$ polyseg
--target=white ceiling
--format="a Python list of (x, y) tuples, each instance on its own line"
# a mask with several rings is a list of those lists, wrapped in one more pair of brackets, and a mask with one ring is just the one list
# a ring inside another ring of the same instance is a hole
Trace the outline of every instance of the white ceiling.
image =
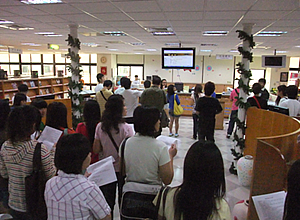
[[(65, 40), (69, 32), (68, 24), (79, 24), (78, 37), (82, 43), (95, 43), (100, 45), (94, 48), (86, 46), (81, 46), (81, 52), (88, 53), (127, 53), (160, 54), (161, 48), (165, 47), (165, 43), (181, 43), (182, 47), (197, 47), (197, 55), (226, 54), (239, 55), (228, 51), (236, 48), (240, 41), (237, 37), (236, 30), (243, 30), (243, 23), (254, 23), (252, 34), (257, 33), (262, 30), (267, 31), (288, 31), (280, 37), (254, 37), (254, 41), (261, 47), (253, 50), (254, 55), (273, 54), (275, 49), (279, 51), (288, 51), (284, 54), (291, 56), (300, 56), (300, 40), (300, 0), (63, 0), (63, 4), (33, 5), (26, 5), (17, 0), (0, 0), (0, 18), (12, 21), (19, 25), (34, 28), (34, 30), (18, 31), (0, 28), (0, 45), (11, 46), (23, 50), (23, 53), (33, 52), (27, 49), (36, 49), (43, 53), (54, 52), (47, 49), (47, 43), (59, 44), (61, 49), (57, 52), (65, 53), (64, 50), (68, 48)], [(154, 36), (146, 31), (145, 27), (171, 27), (177, 36)], [(80, 33), (99, 32), (104, 31), (124, 31), (128, 36), (116, 37), (108, 36), (86, 37)], [(203, 31), (218, 31), (216, 30), (229, 31), (228, 36), (216, 37), (201, 36)], [(34, 32), (50, 31), (64, 36), (61, 37), (47, 37), (34, 34)], [(20, 43), (32, 43), (41, 44), (41, 47), (24, 46)], [(133, 46), (128, 43), (139, 42), (146, 43), (142, 46)], [(217, 46), (200, 46), (209, 43), (217, 44)], [(156, 49), (156, 52), (150, 52), (146, 49)], [(212, 52), (203, 52), (199, 50), (212, 50)], [(118, 49), (118, 51), (111, 51), (107, 49)]]

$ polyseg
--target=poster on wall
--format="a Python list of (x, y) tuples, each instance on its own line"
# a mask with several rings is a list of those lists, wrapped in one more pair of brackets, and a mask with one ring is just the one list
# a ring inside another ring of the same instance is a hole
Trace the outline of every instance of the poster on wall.
[(288, 72), (281, 72), (280, 75), (280, 82), (287, 82), (288, 80)]
[(103, 75), (107, 75), (107, 67), (105, 66), (106, 67), (101, 67), (101, 72)]

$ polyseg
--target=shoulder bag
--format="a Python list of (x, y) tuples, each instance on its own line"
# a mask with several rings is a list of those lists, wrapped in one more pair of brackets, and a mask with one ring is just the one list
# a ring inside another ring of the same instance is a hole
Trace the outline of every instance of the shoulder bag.
[(44, 198), (44, 194), (45, 186), (47, 179), (45, 173), (43, 169), (41, 158), (41, 143), (37, 143), (37, 144), (34, 151), (33, 160), (33, 172), (30, 176), (26, 177), (25, 178), (25, 190), (26, 202), (27, 212), (32, 215), (32, 219), (37, 220), (42, 220), (47, 219), (47, 209)]
[(176, 99), (177, 95), (175, 93), (174, 96), (174, 115), (178, 116), (182, 115), (183, 111), (183, 109), (181, 105), (178, 105)]
[[(121, 201), (120, 210), (120, 215), (126, 219), (140, 219), (140, 220), (148, 218), (155, 220), (157, 220), (158, 216), (158, 206), (154, 206), (153, 201), (155, 199), (156, 195), (161, 187), (161, 186), (152, 185), (140, 183), (131, 182), (126, 184), (126, 191), (123, 187), (123, 192)], [(125, 148), (125, 144), (127, 139), (125, 139), (121, 146), (120, 171), (124, 176), (125, 170), (124, 152)]]
[(100, 91), (101, 94), (104, 100), (107, 101), (107, 99), (104, 95), (102, 91)]

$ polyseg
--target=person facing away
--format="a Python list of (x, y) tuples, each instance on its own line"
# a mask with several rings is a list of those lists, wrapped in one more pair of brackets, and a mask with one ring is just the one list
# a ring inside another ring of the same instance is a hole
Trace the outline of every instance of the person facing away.
[(177, 137), (179, 136), (178, 132), (179, 128), (179, 119), (180, 115), (175, 115), (174, 112), (174, 103), (176, 100), (177, 105), (180, 105), (180, 101), (178, 97), (179, 96), (175, 94), (176, 87), (173, 85), (169, 85), (167, 91), (167, 101), (169, 104), (169, 114), (170, 118), (169, 131), (169, 135), (170, 137), (173, 136), (172, 130), (174, 121), (175, 121), (175, 137)]
[(214, 137), (215, 119), (215, 115), (219, 113), (223, 110), (219, 102), (216, 98), (211, 97), (215, 89), (215, 84), (212, 82), (207, 82), (205, 85), (204, 90), (205, 96), (198, 99), (198, 100), (195, 107), (196, 113), (199, 117), (199, 128), (198, 139), (202, 141), (208, 140), (214, 142)]
[(288, 99), (286, 91), (287, 87), (286, 85), (281, 85), (277, 87), (277, 97), (275, 101), (275, 103), (278, 107), (279, 105), (279, 104), (287, 100)]
[(197, 140), (199, 125), (199, 116), (197, 115), (195, 110), (196, 104), (199, 98), (204, 96), (202, 89), (202, 85), (197, 83), (194, 89), (194, 94), (193, 92), (191, 96), (193, 108), (192, 116), (193, 118), (193, 139)]
[(288, 108), (289, 110), (289, 116), (299, 116), (300, 114), (300, 103), (297, 99), (298, 95), (298, 89), (296, 85), (291, 85), (287, 87), (286, 91), (288, 98), (286, 101), (281, 102), (279, 106)]
[(95, 87), (95, 93), (100, 92), (98, 91), (102, 90), (103, 86), (103, 83), (105, 79), (104, 75), (102, 73), (98, 73), (97, 76), (98, 85)]
[(269, 93), (267, 89), (265, 88), (266, 80), (265, 78), (261, 78), (261, 80), (260, 78), (258, 82), (261, 86), (261, 97), (266, 100), (268, 101), (269, 99), (270, 94)]
[(123, 98), (124, 96), (125, 105), (127, 109), (127, 113), (124, 117), (125, 121), (128, 123), (133, 124), (133, 113), (135, 109), (138, 105), (139, 98), (142, 94), (142, 91), (141, 91), (134, 89), (130, 89), (131, 87), (131, 82), (129, 78), (124, 78), (122, 82), (121, 82), (125, 90), (122, 94)]
[(249, 102), (250, 106), (253, 106), (262, 109), (268, 109), (267, 99), (265, 99), (260, 96), (261, 92), (261, 85), (258, 83), (254, 83), (252, 87), (252, 92), (253, 90), (254, 95), (253, 97), (249, 97), (247, 100), (248, 104)]
[[(41, 115), (42, 118), (46, 116), (47, 110), (48, 105), (46, 101), (41, 98), (38, 98), (34, 99), (31, 103), (31, 105), (35, 106), (39, 111), (40, 111)], [(40, 131), (44, 131), (43, 130), (45, 126), (43, 122), (41, 121), (39, 128)]]
[[(189, 149), (184, 160), (183, 175), (183, 182), (180, 186), (172, 188), (166, 188), (163, 192), (161, 199), (158, 213), (159, 217), (164, 217), (168, 220), (232, 220), (229, 206), (224, 198), (226, 190), (223, 159), (220, 151), (214, 143), (210, 142), (205, 142), (205, 143), (198, 141), (193, 144)], [(154, 201), (155, 205), (158, 201), (158, 194)], [(165, 205), (163, 198), (165, 195)]]
[(232, 106), (231, 111), (229, 124), (226, 137), (229, 139), (233, 131), (236, 118), (237, 118), (238, 110), (238, 106), (236, 104), (237, 99), (239, 96), (240, 89), (238, 88), (237, 88), (233, 90), (230, 95), (230, 99), (232, 102)]
[(125, 90), (124, 86), (124, 82), (127, 78), (129, 81), (131, 80), (126, 77), (122, 77), (120, 80), (120, 86), (122, 87), (117, 88), (114, 92), (114, 94), (117, 94), (122, 95)]
[(144, 83), (144, 87), (145, 89), (150, 88), (151, 85), (151, 81), (147, 80), (145, 80)]
[[(26, 97), (26, 102), (31, 102), (31, 99), (27, 96), (28, 90), (28, 86), (25, 84), (20, 84), (18, 87), (18, 93), (23, 93)], [(12, 100), (12, 104), (14, 104), (15, 95), (14, 97), (13, 95)]]
[(300, 219), (300, 158), (293, 163), (288, 173), (287, 180), (287, 195), (286, 195), (284, 211), (283, 220), (293, 220)]
[(105, 111), (105, 104), (108, 99), (113, 93), (111, 90), (112, 86), (112, 81), (110, 80), (105, 80), (103, 84), (103, 88), (99, 91), (96, 94), (96, 99), (100, 107), (101, 114), (102, 116), (104, 109)]
[(95, 183), (90, 181), (84, 176), (86, 168), (90, 165), (91, 157), (90, 148), (90, 144), (87, 138), (81, 134), (69, 134), (62, 137), (57, 143), (54, 161), (55, 165), (58, 170), (58, 175), (47, 181), (44, 195), (47, 208), (48, 220), (92, 219), (110, 220), (110, 209), (100, 189)]
[(93, 153), (93, 145), (96, 127), (99, 122), (100, 122), (101, 118), (100, 108), (99, 105), (96, 100), (87, 100), (89, 101), (85, 102), (83, 110), (83, 114), (84, 122), (78, 124), (76, 129), (76, 133), (78, 133), (82, 134), (87, 137), (91, 144), (90, 146), (91, 156), (91, 164), (97, 162), (99, 159), (99, 154), (97, 154)]
[(17, 92), (19, 93), (16, 93), (15, 97), (14, 95), (13, 108), (14, 108), (18, 106), (21, 106), (26, 105), (27, 99), (26, 95), (23, 93)]
[[(29, 105), (14, 108), (9, 115), (7, 123), (7, 140), (3, 143), (0, 154), (0, 173), (3, 178), (8, 178), (9, 205), (13, 219), (32, 220), (32, 213), (28, 212), (26, 204), (25, 187), (25, 178), (32, 174), (33, 170), (33, 157), (37, 141), (30, 138), (31, 134), (35, 131), (35, 126), (38, 114), (37, 115), (38, 110), (34, 107)], [(41, 144), (41, 161), (47, 180), (54, 176), (56, 172), (53, 161), (53, 150), (49, 151), (45, 145)]]

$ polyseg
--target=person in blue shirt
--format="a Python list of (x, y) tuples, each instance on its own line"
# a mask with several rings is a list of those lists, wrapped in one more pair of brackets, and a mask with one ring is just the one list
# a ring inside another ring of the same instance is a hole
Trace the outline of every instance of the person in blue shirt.
[(173, 124), (175, 120), (175, 137), (177, 137), (179, 136), (178, 132), (179, 126), (179, 119), (180, 115), (175, 115), (174, 112), (174, 98), (179, 106), (180, 105), (180, 101), (178, 97), (175, 93), (176, 87), (173, 85), (169, 85), (167, 89), (167, 101), (169, 104), (169, 114), (170, 118), (169, 131), (170, 131), (169, 136), (173, 136), (172, 130), (173, 128)]

